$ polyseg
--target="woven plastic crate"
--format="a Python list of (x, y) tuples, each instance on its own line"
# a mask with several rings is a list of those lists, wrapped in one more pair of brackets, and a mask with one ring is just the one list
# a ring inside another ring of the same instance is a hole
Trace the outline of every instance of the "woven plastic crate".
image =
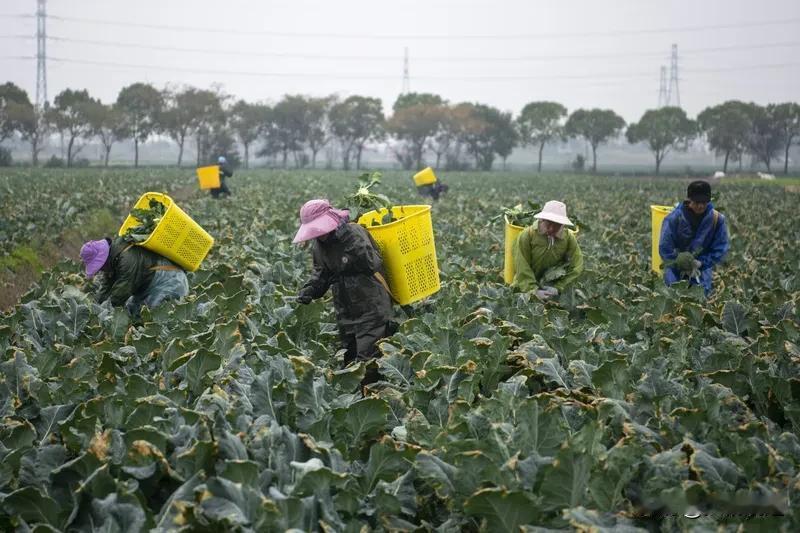
[(666, 217), (675, 208), (672, 206), (668, 206), (650, 205), (651, 217), (651, 270), (660, 275), (663, 271), (663, 262), (660, 256), (659, 251), (660, 238), (663, 221)]
[[(521, 226), (514, 225), (509, 222), (507, 217), (504, 217), (505, 221), (504, 256), (504, 265), (503, 278), (505, 283), (510, 285), (513, 281), (515, 270), (513, 259), (513, 245), (518, 236), (525, 228)], [(577, 227), (573, 230), (564, 228), (577, 236), (579, 232), (579, 228)]]
[[(197, 270), (213, 245), (214, 239), (198, 224), (190, 217), (167, 195), (154, 192), (146, 192), (136, 203), (133, 208), (148, 209), (150, 199), (154, 199), (166, 206), (166, 211), (154, 230), (146, 240), (138, 244), (170, 260), (185, 270), (190, 271)], [(127, 229), (140, 223), (129, 214), (118, 233), (121, 237)]]
[(424, 205), (393, 206), (392, 211), (395, 221), (387, 224), (380, 224), (383, 217), (388, 213), (387, 209), (368, 212), (359, 218), (358, 223), (367, 229), (379, 247), (384, 263), (387, 275), (387, 281), (394, 297), (402, 305), (413, 303), (439, 291), (440, 287), (439, 271), (435, 248), (430, 206)]
[(196, 169), (200, 189), (213, 189), (220, 188), (221, 183), (220, 178), (220, 168), (217, 164), (212, 166), (200, 167)]

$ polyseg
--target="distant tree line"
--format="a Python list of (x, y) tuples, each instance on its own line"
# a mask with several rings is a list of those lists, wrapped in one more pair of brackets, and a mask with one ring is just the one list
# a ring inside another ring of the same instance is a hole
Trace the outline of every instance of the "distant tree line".
[(173, 139), (178, 148), (177, 166), (182, 166), (187, 143), (194, 143), (197, 166), (224, 154), (234, 163), (248, 167), (253, 156), (272, 158), (280, 167), (316, 167), (320, 152), (336, 153), (344, 169), (360, 168), (365, 150), (370, 144), (385, 143), (404, 169), (417, 169), (429, 164), (437, 168), (490, 170), (498, 159), (504, 164), (515, 147), (530, 147), (538, 151), (538, 168), (540, 172), (545, 145), (582, 137), (592, 149), (591, 171), (596, 171), (598, 148), (624, 133), (630, 144), (645, 143), (654, 156), (656, 174), (668, 152), (687, 149), (693, 139), (702, 139), (724, 159), (723, 170), (748, 154), (771, 171), (774, 162), (782, 160), (784, 173), (788, 173), (789, 148), (800, 139), (800, 106), (796, 103), (760, 105), (731, 100), (705, 109), (692, 121), (680, 107), (665, 107), (646, 111), (638, 122), (628, 125), (612, 109), (577, 109), (570, 114), (560, 103), (543, 101), (530, 102), (516, 115), (479, 103), (451, 103), (432, 93), (410, 93), (399, 96), (389, 117), (384, 116), (381, 99), (359, 96), (345, 98), (288, 95), (273, 105), (235, 100), (221, 92), (190, 87), (160, 90), (146, 83), (135, 83), (121, 89), (114, 104), (105, 104), (84, 90), (65, 89), (41, 110), (32, 105), (26, 92), (11, 82), (0, 85), (0, 143), (16, 135), (30, 143), (32, 164), (37, 165), (43, 146), (52, 135), (59, 135), (66, 147), (66, 166), (72, 166), (86, 141), (96, 139), (104, 148), (104, 162), (108, 165), (113, 145), (128, 139), (134, 144), (134, 167), (139, 165), (139, 146), (157, 134)]

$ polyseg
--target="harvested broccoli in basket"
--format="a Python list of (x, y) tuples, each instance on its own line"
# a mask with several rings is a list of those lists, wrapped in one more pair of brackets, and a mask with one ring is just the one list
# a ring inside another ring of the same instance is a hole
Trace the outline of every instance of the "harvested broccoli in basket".
[(147, 209), (135, 208), (131, 210), (130, 215), (137, 220), (139, 224), (129, 227), (122, 237), (128, 242), (133, 243), (139, 243), (148, 239), (166, 212), (167, 207), (157, 200), (150, 198)]
[(380, 184), (381, 176), (381, 172), (374, 172), (372, 173), (363, 173), (358, 178), (359, 186), (355, 193), (346, 197), (345, 203), (355, 220), (365, 213), (371, 211), (386, 208), (387, 212), (379, 223), (373, 222), (372, 226), (386, 224), (395, 220), (392, 214), (392, 202), (384, 195), (373, 192), (372, 188), (376, 185)]
[(525, 227), (533, 225), (536, 221), (533, 216), (541, 210), (540, 204), (534, 202), (528, 201), (526, 208), (522, 204), (518, 204), (512, 208), (503, 208), (501, 215), (500, 215), (494, 219), (506, 217), (509, 223), (516, 226)]
[[(506, 207), (502, 208), (501, 213), (489, 220), (493, 222), (506, 218), (511, 225), (522, 227), (534, 226), (537, 222), (533, 215), (541, 211), (542, 207), (538, 202), (528, 201), (526, 206), (519, 204), (511, 208)], [(579, 220), (575, 213), (571, 213), (570, 218), (574, 224), (576, 230), (579, 226), (582, 231), (590, 231), (589, 226)]]

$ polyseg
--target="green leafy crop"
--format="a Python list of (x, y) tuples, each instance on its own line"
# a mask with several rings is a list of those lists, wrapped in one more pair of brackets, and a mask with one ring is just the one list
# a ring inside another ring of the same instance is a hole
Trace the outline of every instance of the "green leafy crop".
[[(378, 343), (380, 358), (343, 367), (336, 320), (328, 297), (298, 306), (294, 297), (312, 269), (308, 251), (291, 244), (298, 220), (286, 214), (312, 197), (343, 197), (352, 191), (352, 176), (322, 171), (248, 171), (238, 180), (233, 202), (220, 205), (175, 171), (46, 171), (12, 168), (0, 176), (2, 227), (10, 251), (62, 223), (78, 227), (95, 207), (106, 207), (118, 221), (144, 190), (165, 190), (216, 239), (215, 249), (199, 271), (189, 274), (190, 296), (143, 311), (140, 321), (89, 296), (95, 288), (74, 259), (52, 264), (13, 308), (0, 316), (0, 531), (481, 531), (800, 531), (800, 303), (798, 196), (779, 185), (722, 184), (731, 231), (731, 256), (714, 269), (714, 292), (709, 298), (683, 281), (668, 289), (650, 269), (650, 203), (663, 205), (685, 192), (675, 182), (601, 176), (556, 176), (503, 173), (452, 173), (450, 195), (436, 204), (432, 216), (442, 288), (433, 298), (396, 313), (399, 331)], [(546, 303), (502, 284), (503, 236), (496, 223), (486, 224), (505, 205), (519, 204), (532, 189), (538, 198), (560, 198), (584, 219), (577, 237), (588, 266), (577, 283)], [(418, 196), (406, 173), (386, 171), (380, 189), (398, 205), (412, 204)], [(383, 377), (363, 398), (356, 390), (370, 363)], [(762, 205), (769, 205), (773, 216), (764, 221)], [(701, 515), (686, 518), (690, 505)]]

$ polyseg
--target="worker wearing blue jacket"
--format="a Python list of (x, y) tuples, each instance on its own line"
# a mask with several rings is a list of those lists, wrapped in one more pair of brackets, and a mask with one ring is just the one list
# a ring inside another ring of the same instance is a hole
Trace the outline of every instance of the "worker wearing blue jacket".
[(706, 181), (695, 181), (689, 184), (687, 191), (687, 199), (676, 207), (665, 219), (662, 225), (659, 247), (659, 254), (665, 263), (664, 276), (665, 283), (669, 286), (678, 281), (687, 280), (693, 285), (702, 285), (707, 296), (712, 291), (712, 270), (726, 255), (729, 249), (728, 232), (725, 216), (715, 210), (711, 201), (711, 187)]

